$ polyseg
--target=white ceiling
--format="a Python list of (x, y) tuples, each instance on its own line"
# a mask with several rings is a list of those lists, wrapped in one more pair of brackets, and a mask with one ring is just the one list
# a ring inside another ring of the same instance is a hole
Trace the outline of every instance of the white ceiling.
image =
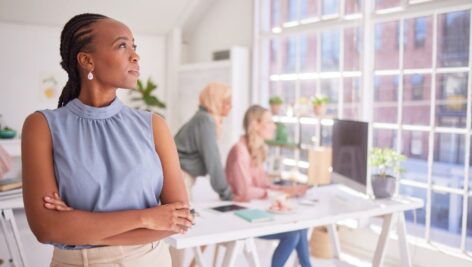
[(196, 8), (203, 2), (209, 2), (200, 0), (89, 0), (0, 0), (0, 22), (5, 22), (48, 26), (61, 27), (72, 17), (77, 14), (89, 12), (90, 13), (99, 13), (121, 21), (128, 25), (134, 33), (163, 35), (176, 26), (184, 27), (189, 18), (196, 17), (200, 17), (204, 14), (192, 14), (193, 9), (199, 10), (202, 8)]

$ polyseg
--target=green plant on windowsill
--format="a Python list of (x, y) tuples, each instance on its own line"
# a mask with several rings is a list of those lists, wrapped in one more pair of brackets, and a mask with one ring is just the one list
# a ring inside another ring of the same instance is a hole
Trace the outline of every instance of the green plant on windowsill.
[(405, 156), (389, 148), (373, 148), (369, 155), (369, 165), (374, 168), (372, 178), (372, 187), (374, 194), (377, 198), (384, 198), (391, 197), (395, 191), (396, 179), (394, 175), (399, 175), (405, 172), (405, 169), (401, 167), (401, 163), (406, 160)]
[(315, 115), (319, 116), (323, 116), (326, 112), (327, 106), (328, 105), (330, 101), (329, 97), (321, 95), (317, 96), (312, 99), (312, 107), (313, 105)]
[(269, 103), (272, 115), (280, 115), (280, 113), (282, 106), (284, 102), (282, 98), (278, 96), (274, 96), (269, 99)]
[(143, 109), (147, 111), (159, 113), (155, 110), (165, 109), (167, 104), (161, 100), (157, 97), (152, 94), (157, 89), (157, 85), (149, 77), (145, 85), (143, 83), (139, 78), (138, 80), (136, 89), (133, 89), (128, 93), (135, 96), (130, 99), (135, 103), (140, 104), (134, 108)]

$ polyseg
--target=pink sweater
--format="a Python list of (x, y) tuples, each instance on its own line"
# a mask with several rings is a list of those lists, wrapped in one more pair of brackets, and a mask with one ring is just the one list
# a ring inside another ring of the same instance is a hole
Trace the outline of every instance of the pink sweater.
[(252, 166), (249, 151), (244, 137), (240, 137), (242, 138), (233, 146), (228, 155), (227, 159), (225, 172), (228, 182), (232, 189), (234, 196), (244, 200), (259, 199), (267, 197), (267, 193), (268, 189), (277, 189), (278, 187), (272, 184), (267, 177), (262, 165), (257, 167)]

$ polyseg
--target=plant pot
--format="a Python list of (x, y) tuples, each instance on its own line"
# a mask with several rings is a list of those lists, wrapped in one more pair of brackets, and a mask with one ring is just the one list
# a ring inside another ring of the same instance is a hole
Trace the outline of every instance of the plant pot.
[(0, 130), (0, 139), (13, 139), (16, 135), (16, 131), (14, 130)]
[(282, 105), (280, 104), (270, 104), (270, 108), (272, 115), (279, 115), (281, 110)]
[(326, 113), (327, 109), (327, 105), (315, 105), (313, 106), (314, 114), (319, 117), (321, 116), (324, 116)]
[(373, 175), (372, 178), (372, 187), (375, 198), (389, 198), (394, 194), (396, 185), (396, 178), (390, 175), (383, 176), (381, 175)]

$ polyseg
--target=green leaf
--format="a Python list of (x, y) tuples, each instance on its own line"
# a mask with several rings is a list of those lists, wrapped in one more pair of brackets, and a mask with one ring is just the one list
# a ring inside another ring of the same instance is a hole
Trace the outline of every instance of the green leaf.
[(142, 80), (138, 79), (137, 84), (137, 88), (130, 91), (129, 94), (133, 94), (138, 95), (139, 93), (139, 96), (134, 97), (130, 100), (133, 101), (139, 101), (143, 103), (144, 104), (141, 108), (145, 110), (151, 110), (152, 107), (162, 108), (162, 109), (166, 108), (166, 104), (157, 97), (153, 95), (153, 91), (156, 90), (157, 86), (151, 79), (152, 78), (148, 78), (145, 85), (143, 84)]

